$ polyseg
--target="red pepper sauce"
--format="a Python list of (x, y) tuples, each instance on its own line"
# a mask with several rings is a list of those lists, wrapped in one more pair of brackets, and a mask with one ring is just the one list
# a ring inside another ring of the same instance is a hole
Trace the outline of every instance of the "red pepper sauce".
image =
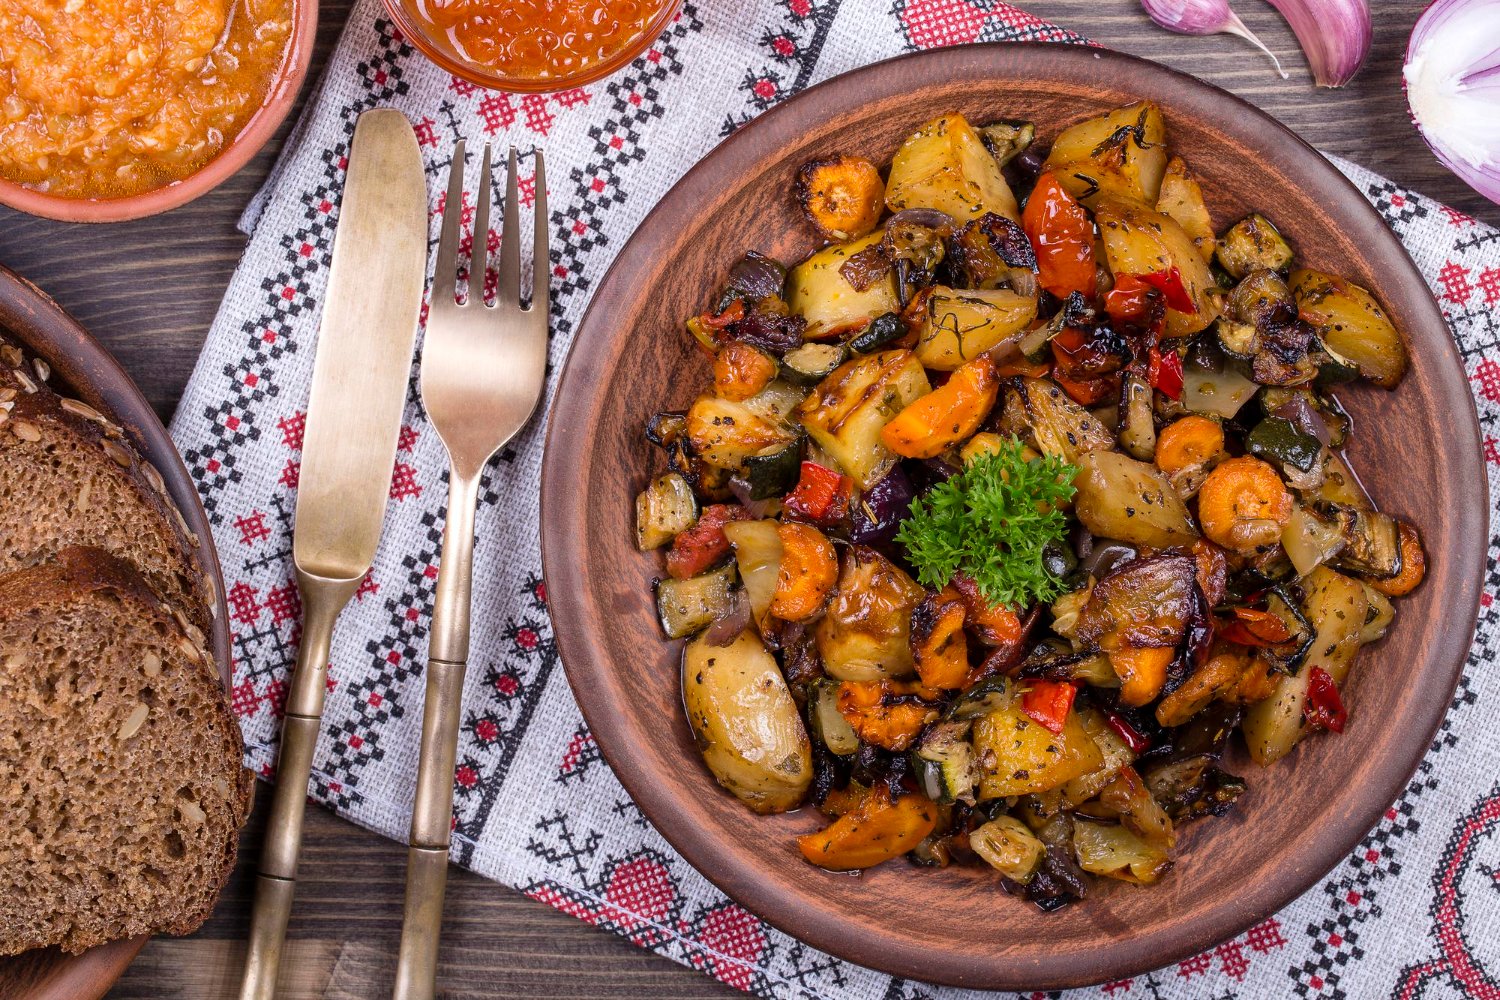
[(648, 32), (670, 0), (414, 0), (409, 8), (434, 40), (444, 44), (460, 59), (502, 77), (519, 80), (564, 80), (577, 76), (618, 55)]

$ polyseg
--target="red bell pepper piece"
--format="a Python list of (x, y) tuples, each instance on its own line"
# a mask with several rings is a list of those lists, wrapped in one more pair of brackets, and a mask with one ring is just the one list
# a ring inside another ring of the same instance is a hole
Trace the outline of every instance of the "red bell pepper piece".
[(847, 512), (850, 498), (850, 482), (848, 478), (833, 470), (813, 462), (805, 461), (801, 463), (800, 477), (797, 485), (784, 501), (784, 507), (796, 516), (818, 523), (829, 523), (841, 520)]
[(1114, 286), (1104, 297), (1105, 312), (1117, 323), (1137, 323), (1149, 313), (1152, 297), (1158, 293), (1157, 289), (1137, 275), (1131, 274), (1117, 275)]
[(1336, 684), (1326, 670), (1320, 667), (1310, 667), (1306, 706), (1304, 710), (1304, 722), (1313, 729), (1324, 729), (1337, 733), (1343, 733), (1347, 719), (1347, 713)]
[(1030, 687), (1022, 696), (1022, 711), (1030, 718), (1054, 734), (1061, 733), (1068, 713), (1073, 705), (1077, 690), (1073, 683), (1038, 679), (1030, 681)]
[(666, 567), (670, 576), (676, 579), (687, 579), (705, 572), (730, 553), (731, 545), (723, 530), (723, 524), (747, 518), (746, 509), (736, 504), (720, 504), (705, 507), (695, 525), (677, 535), (666, 557)]
[(1092, 379), (1076, 381), (1067, 378), (1055, 365), (1052, 378), (1075, 402), (1084, 407), (1096, 407), (1111, 395), (1119, 392), (1120, 383), (1117, 375), (1108, 375)]
[(739, 321), (744, 317), (745, 309), (743, 300), (736, 298), (718, 314), (706, 312), (699, 317), (699, 322), (708, 329), (716, 331), (721, 330)]
[(1140, 754), (1151, 747), (1151, 740), (1139, 732), (1131, 723), (1118, 713), (1111, 711), (1106, 714), (1106, 723), (1122, 740), (1133, 753)]
[(1065, 190), (1050, 171), (1040, 175), (1023, 213), (1022, 225), (1036, 253), (1040, 285), (1059, 299), (1064, 299), (1074, 291), (1079, 291), (1087, 298), (1092, 298), (1096, 289), (1096, 274), (1093, 226), (1085, 209)]
[(1196, 313), (1197, 309), (1178, 268), (1174, 266), (1168, 269), (1139, 275), (1139, 279), (1162, 293), (1169, 308), (1176, 311), (1189, 314)]
[(1152, 387), (1160, 391), (1171, 400), (1179, 400), (1183, 390), (1183, 376), (1182, 357), (1174, 348), (1163, 352), (1158, 348), (1153, 347), (1151, 354), (1150, 380)]

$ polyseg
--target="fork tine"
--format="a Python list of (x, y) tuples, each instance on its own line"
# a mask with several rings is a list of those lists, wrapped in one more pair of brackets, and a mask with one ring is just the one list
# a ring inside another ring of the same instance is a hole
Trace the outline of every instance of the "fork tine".
[(478, 186), (477, 207), (474, 219), (469, 276), (469, 300), (482, 305), (483, 301), (487, 261), (487, 250), (490, 226), (491, 192), (491, 160), (489, 143), (484, 143)]
[(546, 194), (546, 184), (543, 151), (538, 147), (534, 152), (534, 200), (533, 295), (531, 309), (540, 311), (544, 317), (548, 312), (550, 280), (549, 225)]
[(520, 303), (520, 255), (517, 156), (516, 148), (511, 146), (508, 157), (506, 194), (503, 212), (502, 235), (498, 272), (497, 305), (512, 308), (518, 307)]
[(465, 143), (461, 138), (454, 145), (448, 188), (444, 204), (443, 218), (434, 270), (430, 300), (431, 307), (454, 306), (456, 301), (457, 252), (462, 207), (465, 154)]

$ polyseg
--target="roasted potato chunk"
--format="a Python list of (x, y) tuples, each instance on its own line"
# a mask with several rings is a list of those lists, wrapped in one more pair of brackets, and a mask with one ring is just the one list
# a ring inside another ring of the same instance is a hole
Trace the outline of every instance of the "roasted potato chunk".
[(804, 338), (817, 339), (862, 326), (875, 317), (899, 309), (894, 278), (889, 272), (862, 290), (855, 290), (840, 270), (849, 257), (878, 243), (884, 234), (875, 232), (851, 241), (831, 246), (817, 252), (791, 270), (788, 277), (788, 305), (791, 311), (807, 320)]
[(1199, 538), (1184, 505), (1167, 476), (1154, 466), (1115, 452), (1096, 450), (1082, 455), (1077, 461), (1080, 471), (1076, 479), (1075, 509), (1080, 521), (1095, 535), (1134, 544), (1163, 548), (1179, 545), (1190, 545)]
[(1166, 314), (1166, 337), (1182, 338), (1205, 328), (1217, 318), (1221, 310), (1216, 284), (1207, 264), (1188, 235), (1175, 220), (1143, 205), (1115, 197), (1101, 196), (1095, 205), (1095, 219), (1101, 233), (1110, 270), (1114, 275), (1155, 273), (1177, 269), (1185, 289), (1196, 307), (1192, 313), (1169, 308)]
[(686, 646), (683, 662), (683, 692), (688, 718), (707, 765), (720, 784), (757, 813), (784, 812), (800, 805), (812, 779), (811, 746), (801, 716), (776, 661), (753, 632), (746, 631), (727, 647), (714, 646), (701, 636)]
[(1156, 205), (1157, 211), (1171, 218), (1179, 224), (1205, 261), (1212, 261), (1216, 248), (1216, 240), (1211, 217), (1200, 186), (1180, 157), (1173, 157), (1166, 167)]
[(1375, 298), (1365, 289), (1339, 277), (1307, 269), (1299, 269), (1291, 273), (1290, 284), (1300, 315), (1310, 323), (1328, 350), (1355, 366), (1362, 376), (1387, 389), (1394, 388), (1404, 375), (1408, 365), (1407, 350), (1398, 332)]
[(918, 398), (931, 390), (922, 364), (910, 351), (896, 350), (854, 359), (840, 366), (818, 385), (794, 412), (817, 444), (830, 454), (863, 490), (882, 478), (898, 458), (883, 443), (880, 436), (887, 422)]
[(886, 204), (893, 213), (910, 208), (931, 208), (940, 210), (962, 222), (993, 212), (1013, 220), (1019, 220), (1017, 203), (995, 159), (963, 115), (949, 114), (927, 123), (905, 141), (893, 158), (886, 190)]
[(1008, 340), (1019, 341), (1037, 314), (1036, 296), (1024, 296), (1008, 289), (982, 290), (961, 290), (939, 286), (929, 298), (915, 353), (925, 367), (942, 371), (953, 371)]
[(1098, 195), (1111, 195), (1132, 200), (1146, 206), (1157, 204), (1167, 166), (1166, 129), (1159, 107), (1152, 102), (1138, 102), (1076, 124), (1064, 130), (1055, 140), (1045, 164), (1074, 197), (1090, 205)]
[(911, 676), (916, 670), (910, 644), (911, 615), (926, 593), (900, 568), (871, 548), (855, 545), (846, 550), (837, 589), (814, 632), (817, 648), (828, 675), (840, 680), (864, 681)]

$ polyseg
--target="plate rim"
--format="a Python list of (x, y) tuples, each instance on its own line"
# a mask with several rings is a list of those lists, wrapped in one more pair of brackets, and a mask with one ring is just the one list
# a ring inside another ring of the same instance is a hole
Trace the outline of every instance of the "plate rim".
[[(862, 66), (810, 87), (757, 117), (711, 149), (670, 187), (621, 247), (595, 291), (575, 331), (549, 413), (541, 479), (541, 554), (554, 633), (565, 676), (603, 757), (647, 819), (671, 813), (673, 796), (631, 770), (630, 749), (621, 731), (621, 704), (602, 688), (588, 686), (586, 674), (608, 674), (615, 666), (593, 662), (584, 604), (570, 596), (585, 590), (583, 566), (562, 557), (567, 538), (564, 509), (585, 504), (581, 490), (568, 489), (569, 457), (592, 429), (583, 400), (601, 374), (585, 362), (590, 338), (607, 336), (608, 321), (598, 305), (615, 285), (628, 281), (632, 263), (650, 234), (668, 224), (661, 209), (681, 199), (691, 204), (715, 177), (754, 166), (756, 143), (775, 143), (778, 129), (788, 133), (821, 95), (841, 86), (855, 93), (860, 82), (892, 74), (892, 66), (925, 63), (926, 81), (943, 84), (1013, 79), (1033, 60), (1104, 62), (1252, 118), (1256, 135), (1273, 134), (1290, 145), (1280, 152), (1286, 174), (1317, 174), (1322, 183), (1342, 188), (1364, 222), (1358, 234), (1394, 250), (1406, 283), (1423, 290), (1413, 301), (1445, 334), (1439, 354), (1422, 358), (1456, 426), (1453, 453), (1470, 456), (1454, 473), (1455, 492), (1481, 499), (1453, 513), (1455, 536), (1488, 539), (1490, 513), (1477, 412), (1450, 327), (1410, 255), (1356, 186), (1323, 155), (1271, 115), (1227, 90), (1156, 62), (1109, 49), (1071, 43), (992, 42), (907, 53)], [(966, 956), (947, 966), (901, 945), (897, 928), (841, 924), (818, 913), (801, 913), (776, 890), (761, 891), (752, 868), (727, 870), (715, 864), (713, 834), (684, 824), (652, 825), (689, 865), (726, 895), (786, 934), (842, 959), (903, 978), (959, 987), (994, 989), (1054, 989), (1090, 985), (1167, 966), (1232, 937), (1277, 912), (1316, 884), (1368, 833), (1391, 803), (1382, 796), (1341, 821), (1343, 834), (1300, 856), (1301, 865), (1272, 886), (1248, 886), (1185, 934), (1161, 941), (1146, 932), (1124, 946), (1024, 963), (996, 954)], [(1445, 698), (1426, 698), (1421, 729), (1377, 765), (1382, 784), (1397, 799), (1420, 764), (1446, 714), (1473, 642), (1486, 568), (1487, 546), (1477, 544), (1451, 574), (1458, 595), (1450, 619), (1468, 626), (1443, 631), (1432, 660), (1447, 665)], [(812, 114), (814, 123), (830, 117), (843, 107)], [(1225, 124), (1230, 116), (1221, 112), (1210, 119)]]

